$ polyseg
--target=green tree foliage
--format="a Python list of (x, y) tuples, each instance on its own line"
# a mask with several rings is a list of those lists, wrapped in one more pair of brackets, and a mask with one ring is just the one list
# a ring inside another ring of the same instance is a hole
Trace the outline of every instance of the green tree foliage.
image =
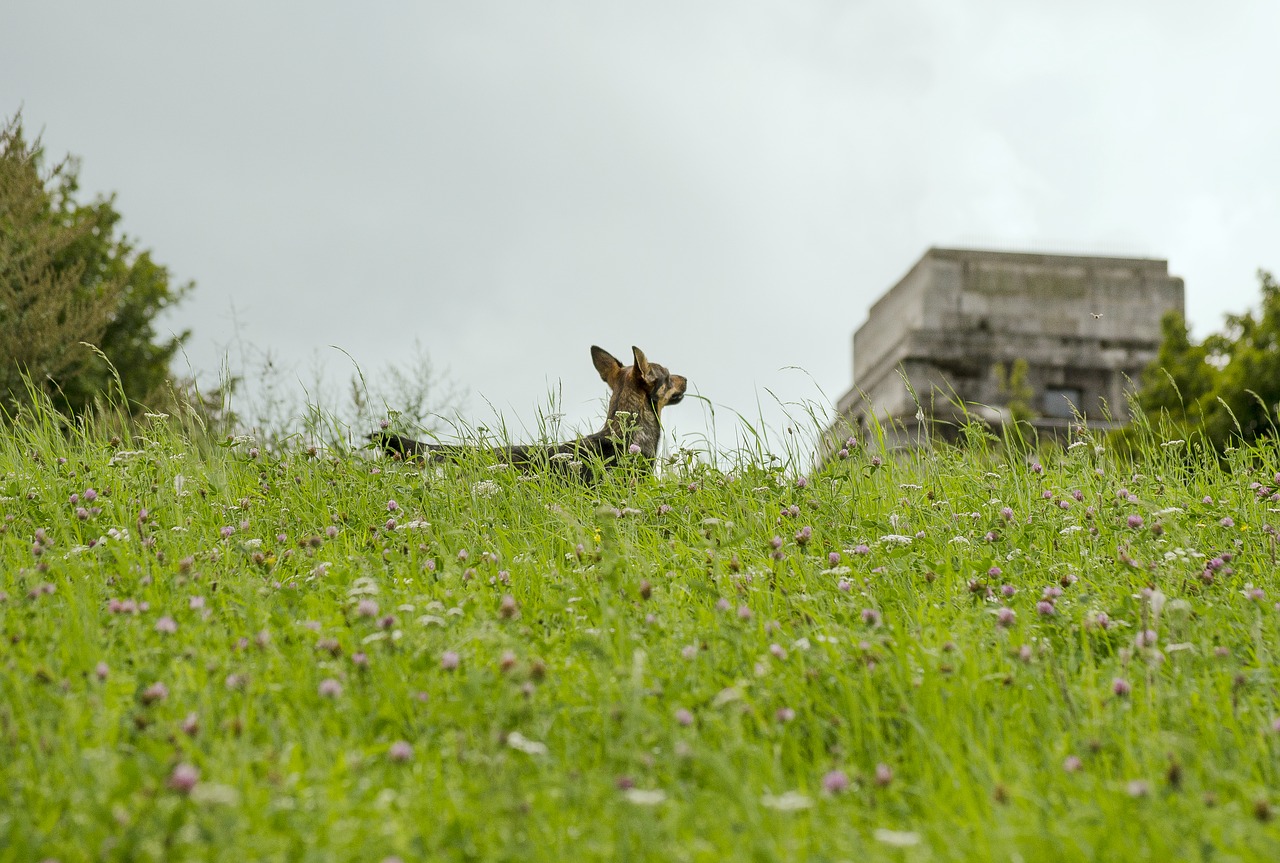
[(1028, 381), (1029, 367), (1027, 360), (1018, 357), (1007, 370), (1003, 363), (997, 363), (994, 370), (997, 378), (999, 392), (1006, 400), (1006, 406), (1014, 423), (1026, 422), (1034, 418), (1036, 414), (1031, 404), (1034, 394), (1034, 390)]
[(1162, 322), (1163, 340), (1158, 356), (1145, 373), (1138, 401), (1143, 410), (1152, 415), (1163, 415), (1190, 428), (1199, 428), (1218, 449), (1237, 439), (1248, 441), (1275, 436), (1280, 399), (1280, 286), (1272, 274), (1259, 270), (1258, 275), (1263, 300), (1259, 311), (1227, 316), (1225, 330), (1210, 335), (1198, 344), (1192, 341), (1185, 321), (1177, 312), (1168, 313)]
[(0, 406), (10, 412), (31, 400), (27, 382), (45, 393), (60, 410), (81, 415), (115, 385), (111, 369), (86, 343), (96, 346), (115, 365), (130, 411), (162, 399), (171, 360), (188, 333), (158, 341), (154, 323), (157, 316), (191, 289), (192, 284), (172, 285), (169, 272), (118, 230), (120, 217), (110, 196), (87, 203), (78, 202), (78, 164), (67, 158), (45, 171), (42, 166), (44, 153), (39, 141), (26, 141), (20, 117), (14, 117), (0, 129)]

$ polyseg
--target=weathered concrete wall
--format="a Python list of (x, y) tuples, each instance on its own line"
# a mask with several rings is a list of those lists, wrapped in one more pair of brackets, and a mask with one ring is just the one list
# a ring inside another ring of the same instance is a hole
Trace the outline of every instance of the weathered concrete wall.
[(876, 302), (854, 338), (854, 386), (838, 403), (844, 419), (865, 421), (871, 410), (884, 422), (914, 420), (918, 408), (909, 391), (914, 389), (928, 416), (941, 419), (960, 414), (959, 405), (1000, 407), (1009, 399), (999, 391), (997, 365), (1009, 367), (1018, 359), (1027, 361), (1032, 408), (1047, 417), (1040, 425), (1053, 425), (1054, 413), (1064, 426), (1069, 423), (1068, 399), (1093, 422), (1118, 424), (1128, 419), (1126, 396), (1159, 349), (1161, 317), (1170, 309), (1184, 310), (1183, 280), (1169, 275), (1166, 260), (1012, 253), (953, 249), (930, 249), (902, 280)]

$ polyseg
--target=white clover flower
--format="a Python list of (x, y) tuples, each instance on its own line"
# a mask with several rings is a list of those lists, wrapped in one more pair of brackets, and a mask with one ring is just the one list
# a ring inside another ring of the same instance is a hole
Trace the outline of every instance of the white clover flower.
[(660, 789), (651, 789), (629, 788), (624, 793), (624, 798), (629, 802), (636, 805), (644, 805), (648, 806), (660, 804), (666, 800), (666, 793)]
[(496, 482), (489, 480), (482, 480), (473, 484), (471, 490), (474, 495), (487, 498), (495, 495), (501, 490), (501, 486)]
[(716, 708), (724, 705), (741, 699), (742, 695), (741, 691), (736, 687), (731, 686), (723, 689), (715, 696), (712, 703)]
[(882, 828), (878, 828), (872, 832), (875, 839), (884, 844), (896, 847), (909, 847), (920, 843), (921, 839), (918, 833), (907, 831), (898, 831)]
[(353, 597), (371, 595), (376, 595), (379, 591), (379, 585), (375, 580), (366, 576), (355, 579), (348, 591), (348, 596)]
[(511, 748), (532, 755), (544, 755), (548, 753), (548, 748), (544, 743), (528, 739), (518, 732), (511, 732), (507, 737), (507, 745)]
[(809, 808), (814, 804), (810, 798), (796, 791), (789, 791), (777, 796), (766, 794), (762, 796), (761, 801), (765, 807), (781, 811), (795, 811)]

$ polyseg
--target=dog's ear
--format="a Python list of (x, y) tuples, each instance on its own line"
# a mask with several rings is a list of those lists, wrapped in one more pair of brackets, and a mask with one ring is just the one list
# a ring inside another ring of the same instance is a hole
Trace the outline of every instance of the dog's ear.
[(649, 362), (642, 350), (633, 345), (633, 354), (637, 371), (644, 381), (651, 381), (651, 371)]
[(613, 386), (614, 379), (623, 367), (619, 360), (602, 348), (592, 345), (591, 352), (593, 363), (603, 381), (608, 385)]

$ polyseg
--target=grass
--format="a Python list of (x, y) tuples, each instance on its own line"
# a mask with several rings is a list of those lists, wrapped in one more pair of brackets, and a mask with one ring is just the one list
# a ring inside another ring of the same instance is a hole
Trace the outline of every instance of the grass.
[(1121, 461), (1086, 433), (1073, 448), (1013, 459), (983, 442), (877, 463), (862, 449), (808, 474), (763, 457), (731, 466), (670, 468), (657, 478), (620, 474), (593, 489), (481, 463), (426, 470), (351, 454), (261, 453), (244, 441), (213, 447), (195, 430), (158, 416), (118, 441), (90, 424), (67, 438), (45, 416), (0, 437), (0, 861), (64, 860), (886, 860), (1280, 860), (1277, 826), (1276, 537), (1280, 460), (1273, 445), (1232, 452), (1228, 471), (1197, 447), (1146, 435), (1134, 460)]

